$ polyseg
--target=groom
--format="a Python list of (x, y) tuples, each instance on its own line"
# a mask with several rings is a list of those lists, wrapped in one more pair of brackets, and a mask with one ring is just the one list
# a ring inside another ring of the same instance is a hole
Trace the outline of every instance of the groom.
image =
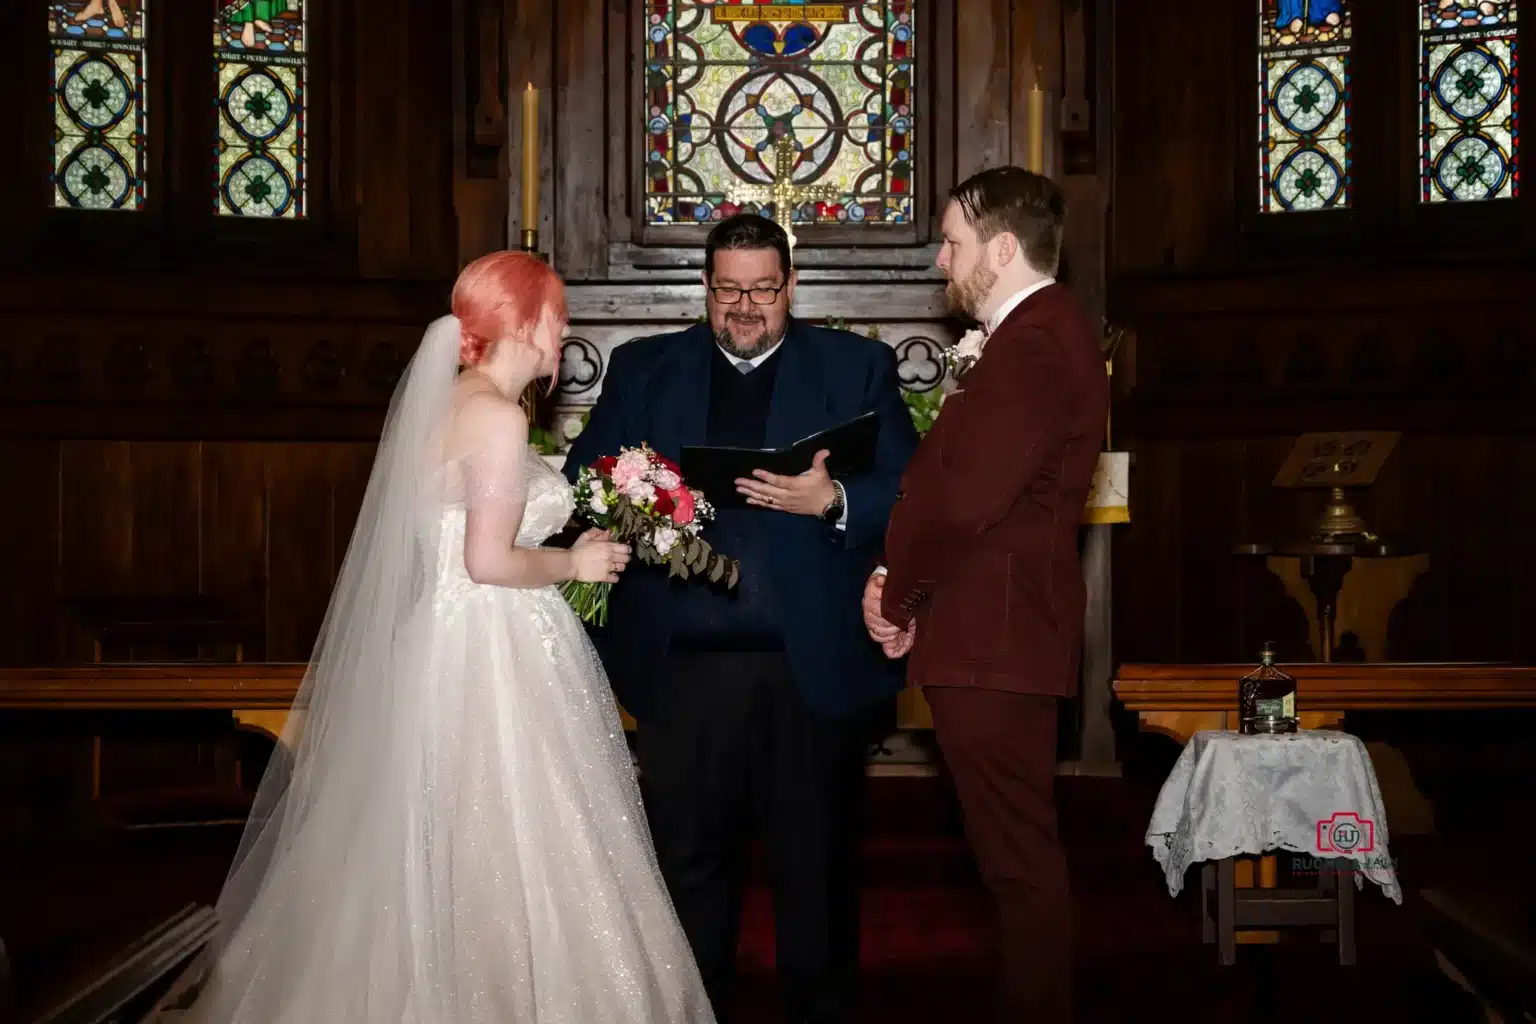
[(1063, 196), (1053, 181), (1014, 166), (983, 171), (954, 188), (943, 218), (939, 265), (949, 278), (948, 297), (957, 311), (982, 323), (978, 360), (964, 374), (909, 467), (887, 534), (888, 575), (870, 577), (864, 612), (871, 635), (894, 658), (910, 652), (909, 679), (924, 688), (943, 755), (956, 786), (979, 869), (993, 896), (999, 924), (999, 1021), (1059, 1022), (1070, 1019), (1072, 958), (1067, 864), (1058, 838), (1053, 794), (1058, 702), (1076, 691), (1086, 602), (1076, 539), (1105, 429), (1109, 386), (1094, 331), (1068, 291), (1055, 282), (1065, 211)]
[(858, 608), (864, 579), (876, 558), (901, 474), (918, 441), (898, 388), (894, 352), (883, 343), (803, 323), (788, 315), (796, 283), (786, 234), (770, 220), (745, 213), (722, 221), (709, 233), (704, 254), (707, 324), (626, 343), (613, 352), (600, 398), (566, 458), (566, 473), (642, 442), (675, 461), (684, 445), (782, 446), (873, 410), (880, 418), (874, 471), (838, 480), (828, 475), (821, 457), (798, 477), (758, 474), (737, 484), (748, 507), (722, 507), (705, 535), (717, 550), (741, 561), (740, 584), (732, 592), (642, 568), (627, 572), (610, 596), (610, 630), (599, 645), (619, 700), (638, 722), (638, 755), (659, 862), (718, 1017), (728, 1019), (749, 833), (758, 831), (775, 886), (776, 960), (791, 1022), (845, 1021), (851, 1017), (858, 963), (858, 813), (868, 744), (890, 713), (902, 676), (867, 638)]

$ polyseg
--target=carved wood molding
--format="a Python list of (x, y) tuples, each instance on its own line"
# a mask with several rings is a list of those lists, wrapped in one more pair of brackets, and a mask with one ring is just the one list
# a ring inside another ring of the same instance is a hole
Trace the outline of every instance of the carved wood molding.
[[(1286, 665), (1283, 669), (1297, 680), (1297, 705), (1304, 710), (1441, 710), (1507, 708), (1536, 708), (1536, 666), (1477, 663), (1451, 664), (1359, 663)], [(1122, 664), (1113, 684), (1114, 693), (1129, 711), (1145, 712), (1224, 711), (1235, 709), (1238, 680), (1254, 668), (1244, 664)]]
[[(796, 316), (812, 320), (835, 318), (888, 321), (901, 320), (943, 321), (947, 316), (943, 282), (892, 282), (868, 281), (861, 283), (807, 281), (796, 287), (793, 311)], [(701, 283), (669, 283), (603, 284), (571, 284), (566, 291), (572, 323), (611, 321), (688, 324), (695, 322), (704, 311), (704, 289)]]

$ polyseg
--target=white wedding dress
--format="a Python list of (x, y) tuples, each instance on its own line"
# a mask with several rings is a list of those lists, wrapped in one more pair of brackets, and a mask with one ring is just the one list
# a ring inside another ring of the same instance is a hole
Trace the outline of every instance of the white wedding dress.
[[(658, 871), (625, 738), (605, 676), (580, 623), (555, 588), (514, 589), (474, 583), (464, 569), (465, 482), (476, 475), (456, 459), (427, 474), (412, 468), (429, 419), (443, 410), (439, 394), (410, 396), (412, 387), (449, 385), (457, 342), (456, 324), (451, 344), (430, 332), (396, 401), (360, 521), (300, 703), (300, 724), (284, 732), (293, 760), (271, 770), (218, 910), (228, 929), (189, 1009), (163, 1011), (162, 1019), (227, 1024), (444, 1024), (712, 1022), (701, 980)], [(566, 525), (574, 504), (568, 483), (527, 448), (511, 456), (522, 463), (471, 500), (523, 502), (519, 546), (535, 546)], [(389, 549), (409, 532), (412, 555), (397, 558)]]

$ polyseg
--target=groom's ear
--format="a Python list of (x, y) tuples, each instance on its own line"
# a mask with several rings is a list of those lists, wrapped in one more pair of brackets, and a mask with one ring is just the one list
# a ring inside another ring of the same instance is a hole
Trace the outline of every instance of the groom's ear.
[(1017, 236), (1010, 232), (1005, 231), (999, 233), (994, 240), (998, 262), (999, 266), (1009, 266), (1020, 254), (1020, 246)]

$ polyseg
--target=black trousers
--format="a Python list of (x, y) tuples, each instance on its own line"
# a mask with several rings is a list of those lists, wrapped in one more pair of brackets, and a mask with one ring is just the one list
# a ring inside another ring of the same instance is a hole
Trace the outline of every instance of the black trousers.
[(852, 1018), (856, 993), (859, 927), (858, 842), (867, 745), (879, 721), (873, 712), (834, 722), (819, 721), (806, 709), (783, 653), (674, 654), (667, 663), (665, 710), (638, 723), (638, 754), (652, 831), (662, 871), (719, 1021), (729, 1021), (749, 842), (754, 830), (760, 835), (773, 881), (777, 969), (790, 1022), (841, 1022)]

